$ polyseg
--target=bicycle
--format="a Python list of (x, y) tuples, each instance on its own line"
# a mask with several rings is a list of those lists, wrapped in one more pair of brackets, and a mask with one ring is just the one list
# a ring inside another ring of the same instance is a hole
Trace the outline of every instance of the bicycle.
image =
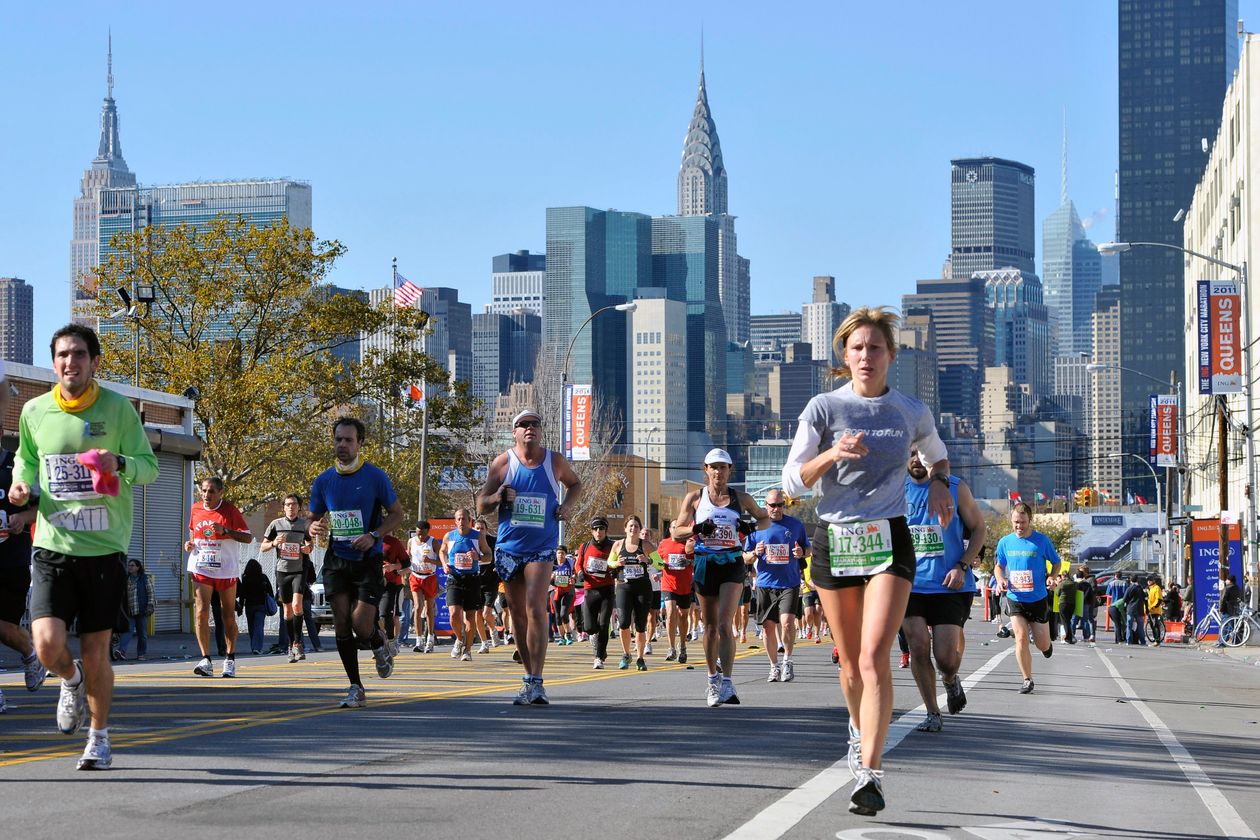
[(1214, 622), (1219, 629), (1222, 622), (1223, 617), (1219, 610), (1218, 605), (1213, 604), (1208, 612), (1195, 626), (1193, 639), (1197, 642), (1202, 642), (1210, 633), (1210, 628)]
[(1150, 614), (1146, 620), (1147, 638), (1149, 642), (1157, 646), (1163, 643), (1166, 632), (1165, 622), (1162, 614)]
[(1226, 618), (1221, 627), (1220, 638), (1226, 646), (1237, 647), (1246, 644), (1251, 635), (1253, 625), (1260, 631), (1260, 621), (1257, 617), (1255, 611), (1248, 607), (1243, 607), (1242, 612)]

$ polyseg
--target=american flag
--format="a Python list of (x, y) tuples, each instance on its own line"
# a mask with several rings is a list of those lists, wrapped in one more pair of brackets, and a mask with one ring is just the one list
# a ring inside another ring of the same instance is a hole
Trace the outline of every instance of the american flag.
[(419, 303), (423, 290), (395, 270), (394, 275), (395, 279), (394, 298), (395, 306), (402, 308), (414, 307)]

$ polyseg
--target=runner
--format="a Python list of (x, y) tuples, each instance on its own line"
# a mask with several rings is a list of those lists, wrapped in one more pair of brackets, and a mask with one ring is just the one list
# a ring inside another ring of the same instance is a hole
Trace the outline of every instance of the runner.
[[(667, 662), (677, 661), (681, 664), (687, 664), (687, 644), (690, 625), (689, 621), (693, 598), (693, 582), (695, 538), (690, 536), (684, 543), (667, 536), (658, 544), (657, 551), (663, 561), (662, 578), (662, 594), (665, 609), (667, 633), (670, 649), (666, 658)], [(665, 530), (666, 535), (672, 533), (672, 522)]]
[(708, 452), (704, 460), (705, 486), (686, 495), (672, 530), (673, 539), (684, 541), (696, 535), (694, 579), (700, 599), (705, 627), (704, 647), (708, 671), (706, 702), (711, 707), (726, 704), (738, 705), (740, 701), (731, 680), (735, 651), (734, 620), (746, 578), (746, 567), (739, 546), (744, 525), (740, 515), (747, 513), (755, 517), (759, 526), (768, 525), (768, 516), (747, 493), (727, 487), (733, 463), (729, 453), (717, 447)]
[[(437, 571), (439, 560), (434, 540), (430, 535), (430, 523), (425, 519), (416, 522), (416, 533), (409, 538), (407, 549), (410, 559), (411, 572), (409, 586), (413, 603), (413, 613), (416, 636), (413, 652), (422, 653), (432, 653), (435, 642), (436, 614), (436, 600), (438, 589)], [(421, 622), (422, 614), (427, 621), (427, 632)]]
[(480, 558), (482, 605), (478, 622), (479, 628), (483, 625), (488, 632), (489, 646), (482, 644), (485, 653), (491, 648), (506, 644), (501, 627), (506, 627), (502, 617), (506, 612), (506, 597), (501, 604), (499, 597), (501, 580), (495, 568), (493, 551), (497, 537), (490, 528), (484, 516), (477, 516), (474, 522), (474, 528), (484, 535), (490, 551), (485, 557)]
[[(91, 715), (87, 746), (76, 767), (81, 770), (108, 770), (113, 764), (107, 724), (114, 691), (109, 643), (125, 593), (125, 558), (133, 531), (133, 486), (153, 482), (158, 466), (141, 421), (129, 400), (99, 385), (94, 378), (101, 361), (101, 348), (94, 330), (73, 323), (58, 330), (51, 340), (52, 363), (57, 382), (52, 391), (32, 399), (23, 406), (8, 502), (19, 509), (31, 501), (33, 483), (41, 487), (32, 556), (31, 631), (34, 647), (43, 666), (63, 679), (56, 713), (58, 729), (65, 735), (74, 734)], [(75, 659), (67, 646), (67, 627), (77, 622), (81, 659)]]
[(372, 650), (378, 676), (386, 679), (393, 673), (393, 658), (377, 625), (378, 609), (385, 585), (382, 569), (382, 535), (399, 527), (405, 514), (388, 476), (376, 466), (362, 460), (360, 451), (365, 435), (365, 425), (355, 417), (341, 417), (333, 423), (335, 464), (315, 478), (311, 494), (311, 535), (317, 539), (330, 536), (323, 567), (326, 597), (332, 609), (337, 650), (350, 684), (346, 696), (338, 703), (341, 708), (360, 708), (367, 704), (358, 661), (358, 642), (365, 642)]
[[(514, 636), (524, 669), (523, 685), (513, 703), (545, 705), (549, 702), (542, 681), (548, 642), (547, 597), (558, 538), (558, 523), (563, 520), (569, 507), (579, 503), (582, 483), (563, 456), (542, 447), (541, 415), (528, 408), (512, 419), (514, 447), (493, 460), (478, 501), (482, 513), (499, 510), (499, 525), (494, 559), (500, 577), (506, 585), (512, 615)], [(562, 502), (562, 485), (568, 492)]]
[(557, 626), (557, 643), (561, 645), (573, 645), (575, 630), (573, 616), (573, 604), (575, 596), (574, 576), (575, 578), (574, 559), (565, 545), (559, 545), (556, 552), (556, 560), (552, 578), (552, 606)]
[(801, 590), (804, 630), (801, 638), (806, 640), (813, 639), (816, 645), (822, 642), (822, 630), (820, 620), (821, 610), (819, 604), (819, 597), (812, 585), (808, 563), (802, 571), (802, 581)]
[(1048, 537), (1032, 529), (1032, 509), (1027, 503), (1019, 502), (1013, 508), (1010, 515), (1013, 531), (997, 542), (994, 571), (1000, 591), (1005, 591), (1009, 601), (1016, 659), (1024, 681), (1018, 693), (1030, 695), (1035, 687), (1032, 678), (1032, 661), (1028, 643), (1030, 628), (1034, 643), (1047, 659), (1054, 653), (1048, 627), (1048, 593), (1046, 585), (1047, 576), (1060, 566), (1060, 558)]
[(382, 540), (382, 570), (385, 581), (385, 590), (379, 612), (385, 635), (387, 645), (392, 656), (399, 653), (399, 643), (396, 633), (405, 583), (403, 577), (410, 565), (410, 559), (405, 546), (393, 533), (384, 533)]
[(849, 766), (856, 779), (849, 806), (851, 813), (869, 816), (883, 809), (881, 757), (891, 720), (893, 691), (889, 652), (904, 614), (915, 571), (914, 547), (906, 520), (902, 475), (913, 445), (932, 463), (928, 510), (947, 526), (953, 516), (947, 487), (949, 464), (930, 412), (921, 402), (887, 387), (887, 373), (896, 353), (895, 314), (883, 308), (862, 307), (852, 312), (837, 329), (833, 344), (843, 362), (833, 373), (851, 380), (836, 390), (813, 397), (804, 409), (783, 473), (783, 490), (796, 497), (815, 487), (819, 522), (812, 539), (811, 581), (817, 591), (838, 652), (841, 685), (849, 712)]
[(188, 553), (187, 570), (192, 578), (195, 602), (195, 634), (203, 658), (193, 670), (199, 676), (212, 677), (214, 672), (210, 651), (210, 628), (211, 598), (216, 593), (224, 607), (221, 611), (225, 649), (222, 676), (229, 679), (236, 676), (235, 650), (238, 630), (234, 607), (237, 586), (242, 570), (240, 543), (251, 544), (253, 537), (239, 509), (224, 497), (225, 484), (219, 476), (209, 476), (200, 482), (201, 501), (195, 502), (191, 508), (188, 527), (190, 537), (183, 546)]
[(259, 553), (276, 550), (277, 588), (282, 611), (282, 617), (287, 626), (290, 642), (288, 661), (292, 663), (305, 659), (305, 647), (302, 642), (303, 632), (303, 609), (305, 570), (304, 558), (310, 555), (313, 545), (308, 533), (309, 523), (300, 514), (302, 498), (292, 493), (284, 497), (282, 508), (283, 515), (269, 523), (259, 547)]
[(635, 630), (635, 668), (640, 671), (646, 671), (645, 654), (647, 621), (653, 594), (647, 572), (656, 546), (641, 539), (642, 522), (636, 514), (630, 514), (625, 521), (625, 537), (614, 544), (608, 566), (616, 571), (615, 599), (619, 617), (620, 638), (623, 654), (618, 667), (624, 671), (631, 665), (630, 630), (632, 622)]
[(584, 629), (591, 637), (594, 654), (593, 670), (602, 669), (607, 658), (607, 650), (614, 599), (615, 576), (609, 573), (608, 561), (614, 542), (607, 537), (608, 523), (604, 517), (594, 517), (590, 523), (592, 539), (581, 546), (577, 555), (575, 567), (584, 591), (583, 611)]
[(460, 508), (454, 512), (456, 528), (445, 535), (439, 550), (439, 555), (446, 577), (446, 601), (454, 642), (450, 657), (469, 662), (472, 658), (469, 648), (474, 627), (474, 618), (482, 604), (479, 558), (490, 552), (483, 534), (470, 528), (473, 520), (471, 510)]
[[(944, 529), (927, 510), (931, 480), (926, 466), (915, 449), (908, 463), (905, 493), (907, 519), (914, 541), (916, 560), (915, 577), (902, 625), (910, 650), (911, 671), (927, 710), (927, 719), (916, 728), (923, 732), (939, 732), (942, 728), (942, 718), (937, 700), (936, 678), (933, 656), (946, 690), (948, 711), (953, 714), (960, 712), (968, 702), (959, 675), (965, 642), (963, 628), (969, 616), (976, 589), (974, 572), (986, 534), (984, 518), (967, 485), (954, 475), (949, 478), (951, 501), (957, 514)], [(969, 532), (964, 543), (964, 530)]]
[[(791, 682), (794, 678), (794, 664), (792, 656), (796, 640), (796, 621), (802, 612), (800, 591), (802, 566), (809, 543), (805, 527), (799, 520), (784, 513), (785, 502), (783, 492), (777, 488), (767, 491), (765, 502), (771, 525), (748, 535), (744, 545), (744, 560), (756, 572), (756, 606), (754, 620), (762, 627), (766, 654), (771, 662), (767, 682)], [(780, 661), (778, 650), (781, 644), (785, 648)]]
[[(27, 598), (31, 582), (31, 560), (32, 546), (30, 528), (38, 513), (32, 504), (13, 505), (8, 500), (8, 493), (13, 481), (15, 453), (0, 448), (0, 641), (20, 655), (25, 675), (25, 688), (32, 693), (44, 684), (47, 672), (35, 652), (30, 636), (20, 625), (27, 608)], [(10, 385), (5, 376), (4, 362), (0, 359), (0, 417), (7, 417), (10, 400)], [(6, 708), (3, 692), (0, 690), (0, 715)]]

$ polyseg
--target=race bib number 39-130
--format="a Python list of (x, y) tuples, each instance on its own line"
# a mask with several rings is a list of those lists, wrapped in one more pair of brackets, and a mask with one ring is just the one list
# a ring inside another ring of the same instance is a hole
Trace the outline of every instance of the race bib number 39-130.
[(939, 525), (932, 525), (910, 525), (910, 529), (916, 557), (940, 556), (944, 554), (943, 532)]
[(515, 497), (512, 511), (511, 524), (518, 527), (541, 528), (545, 526), (547, 496), (540, 494), (530, 494), (518, 493)]
[(833, 524), (829, 526), (829, 557), (832, 576), (867, 576), (884, 571), (892, 564), (893, 556), (890, 525), (888, 520), (882, 519), (865, 522), (844, 524)]

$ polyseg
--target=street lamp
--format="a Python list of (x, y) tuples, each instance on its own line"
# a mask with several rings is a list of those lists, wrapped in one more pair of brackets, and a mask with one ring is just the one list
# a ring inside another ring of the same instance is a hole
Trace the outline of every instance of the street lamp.
[[(1241, 300), (1243, 312), (1241, 338), (1244, 360), (1244, 369), (1249, 377), (1252, 370), (1250, 333), (1251, 329), (1247, 263), (1235, 264), (1173, 244), (1156, 242), (1107, 242), (1098, 246), (1099, 253), (1106, 255), (1124, 253), (1135, 247), (1157, 247), (1176, 251), (1237, 273), (1240, 278)], [(1246, 538), (1248, 564), (1253, 581), (1260, 577), (1260, 559), (1257, 555), (1254, 451), (1252, 433), (1253, 419), (1252, 389), (1249, 383), (1244, 391), (1246, 479), (1248, 487)], [(1224, 512), (1228, 506), (1226, 441), (1228, 428), (1224, 395), (1218, 395), (1217, 408), (1218, 417), (1219, 501), (1221, 516), (1218, 545), (1220, 579), (1224, 581), (1228, 573), (1228, 526), (1225, 522)], [(1260, 588), (1253, 587), (1253, 607), (1260, 603)]]
[(649, 446), (652, 439), (660, 430), (659, 427), (654, 426), (646, 435), (645, 446), (643, 456), (643, 464), (644, 468), (643, 481), (644, 488), (643, 489), (644, 505), (643, 514), (646, 523), (645, 527), (651, 527), (649, 495), (648, 492), (648, 459), (647, 455)]
[[(1116, 452), (1106, 454), (1105, 458), (1118, 459), (1128, 457), (1138, 461), (1149, 470), (1154, 480), (1157, 500), (1157, 523), (1160, 523), (1160, 519), (1164, 516), (1160, 486), (1154, 467), (1145, 459), (1133, 453)], [(1163, 526), (1159, 529), (1163, 535), (1164, 550), (1163, 555), (1164, 559), (1170, 557), (1170, 552), (1168, 551), (1169, 539), (1166, 519), (1164, 519)], [(1166, 583), (1172, 576), (1162, 566), (1161, 560), (1161, 573), (1164, 577)]]

